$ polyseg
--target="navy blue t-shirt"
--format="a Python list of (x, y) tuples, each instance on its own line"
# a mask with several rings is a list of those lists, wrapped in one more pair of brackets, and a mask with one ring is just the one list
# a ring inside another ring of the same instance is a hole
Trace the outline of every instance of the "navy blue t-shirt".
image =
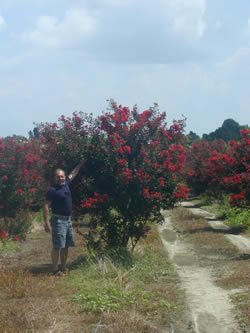
[(55, 184), (51, 186), (46, 195), (46, 200), (51, 202), (52, 213), (55, 214), (67, 216), (70, 216), (72, 212), (72, 199), (71, 192), (69, 186), (69, 180), (67, 177), (64, 185)]

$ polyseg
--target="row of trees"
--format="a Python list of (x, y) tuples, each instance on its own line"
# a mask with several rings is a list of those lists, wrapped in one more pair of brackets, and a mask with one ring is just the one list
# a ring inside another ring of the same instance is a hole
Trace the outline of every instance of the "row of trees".
[[(247, 129), (249, 127), (246, 125), (239, 125), (239, 123), (232, 119), (226, 119), (221, 126), (214, 131), (208, 134), (203, 134), (202, 136), (202, 140), (207, 142), (211, 142), (215, 140), (219, 140), (221, 139), (226, 142), (228, 142), (232, 140), (236, 140), (237, 141), (241, 139), (241, 130)], [(187, 143), (192, 145), (194, 142), (200, 140), (200, 137), (195, 133), (191, 131), (190, 131), (186, 138)]]
[[(166, 114), (160, 112), (157, 104), (140, 114), (136, 106), (131, 111), (128, 107), (119, 106), (111, 100), (107, 111), (97, 118), (81, 112), (73, 113), (72, 117), (61, 116), (58, 123), (38, 123), (35, 131), (28, 140), (12, 137), (0, 139), (0, 213), (1, 221), (0, 230), (6, 228), (8, 232), (17, 233), (21, 226), (26, 226), (27, 214), (40, 209), (47, 189), (53, 178), (53, 171), (60, 166), (69, 173), (82, 158), (85, 162), (72, 186), (74, 214), (76, 218), (87, 213), (91, 216), (92, 225), (99, 230), (103, 242), (109, 246), (126, 246), (130, 240), (134, 246), (145, 232), (147, 223), (150, 219), (158, 223), (163, 219), (159, 210), (171, 208), (179, 201), (186, 198), (190, 189), (198, 193), (209, 191), (214, 194), (225, 192), (230, 194), (232, 204), (241, 205), (249, 205), (249, 189), (247, 184), (249, 180), (249, 130), (242, 131), (241, 141), (231, 141), (227, 144), (223, 141), (209, 143), (198, 140), (191, 148), (184, 135), (185, 119), (174, 121), (169, 127), (166, 122)], [(23, 234), (28, 228), (24, 227)]]
[(206, 142), (202, 140), (195, 142), (187, 152), (187, 163), (188, 167), (186, 179), (189, 187), (197, 194), (206, 193), (211, 196), (220, 199), (223, 194), (228, 194), (231, 205), (242, 207), (249, 207), (250, 201), (250, 129), (241, 130), (241, 139), (238, 141), (232, 140), (227, 143), (222, 140), (217, 140), (210, 142)]
[(68, 173), (83, 158), (85, 162), (72, 186), (74, 214), (78, 216), (86, 213), (90, 214), (95, 226), (99, 229), (102, 240), (109, 246), (127, 246), (130, 239), (134, 245), (144, 233), (147, 222), (151, 218), (160, 223), (161, 219), (160, 208), (170, 208), (179, 200), (187, 197), (188, 190), (183, 181), (183, 176), (185, 165), (184, 128), (185, 120), (174, 121), (170, 127), (167, 126), (165, 113), (159, 111), (157, 104), (140, 114), (135, 106), (132, 111), (126, 107), (118, 106), (114, 101), (110, 101), (109, 109), (102, 116), (95, 118), (82, 112), (74, 113), (72, 117), (61, 116), (58, 123), (44, 123), (36, 125), (39, 137), (32, 136), (27, 142), (18, 143), (16, 138), (2, 139), (0, 148), (1, 160), (0, 174), (1, 198), (0, 215), (6, 220), (18, 220), (21, 211), (40, 209), (46, 191), (52, 179), (54, 170), (59, 167), (64, 168)]

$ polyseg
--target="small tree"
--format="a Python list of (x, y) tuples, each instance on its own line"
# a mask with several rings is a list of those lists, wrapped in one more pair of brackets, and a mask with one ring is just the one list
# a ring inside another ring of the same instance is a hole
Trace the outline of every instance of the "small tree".
[(144, 234), (149, 218), (157, 222), (163, 221), (159, 210), (171, 208), (179, 199), (186, 198), (188, 190), (182, 183), (182, 175), (185, 163), (185, 149), (182, 144), (184, 139), (183, 132), (185, 120), (176, 121), (168, 128), (166, 122), (166, 113), (160, 113), (157, 104), (140, 114), (135, 106), (131, 112), (128, 107), (117, 106), (115, 102), (111, 99), (109, 110), (97, 119), (93, 125), (91, 141), (85, 156), (86, 162), (82, 171), (83, 178), (74, 187), (74, 201), (76, 210), (80, 213), (88, 212), (95, 217), (95, 223), (107, 245), (111, 247), (118, 246), (126, 247), (131, 239), (133, 247)]
[(34, 140), (21, 140), (17, 137), (8, 137), (0, 139), (0, 207), (1, 227), (7, 230), (8, 234), (18, 235), (24, 238), (30, 224), (28, 213), (33, 209), (39, 208), (43, 199), (43, 194), (46, 187), (42, 173), (45, 161), (41, 157), (40, 146)]

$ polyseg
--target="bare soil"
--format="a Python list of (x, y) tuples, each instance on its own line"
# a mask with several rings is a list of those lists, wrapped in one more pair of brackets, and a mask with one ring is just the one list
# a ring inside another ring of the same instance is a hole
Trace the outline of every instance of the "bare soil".
[[(68, 302), (69, 294), (72, 294), (73, 290), (65, 289), (63, 282), (64, 277), (53, 277), (50, 253), (51, 253), (51, 235), (45, 233), (41, 225), (37, 224), (27, 238), (14, 253), (0, 253), (0, 332), (3, 333), (49, 332), (54, 333), (61, 332), (91, 332), (89, 328), (92, 325), (97, 325), (96, 319), (88, 315), (82, 315), (78, 307)], [(70, 269), (79, 262), (82, 252), (82, 237), (76, 234), (76, 247), (70, 249), (69, 262)]]

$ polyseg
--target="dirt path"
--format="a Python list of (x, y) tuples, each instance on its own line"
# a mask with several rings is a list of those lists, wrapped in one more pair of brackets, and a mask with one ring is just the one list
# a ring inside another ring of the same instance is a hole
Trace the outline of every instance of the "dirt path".
[[(189, 209), (193, 214), (201, 216), (207, 220), (209, 224), (213, 229), (220, 230), (228, 230), (228, 232), (230, 228), (221, 221), (217, 219), (215, 215), (195, 206), (192, 202), (193, 201), (186, 201), (181, 203), (182, 207), (185, 207)], [(229, 233), (225, 233), (225, 237), (227, 237), (239, 250), (243, 251), (250, 252), (250, 238), (242, 235), (238, 234), (237, 235)]]
[[(220, 264), (225, 264), (225, 270), (227, 266), (224, 261), (228, 254), (222, 253), (214, 253), (207, 247), (205, 253), (203, 248), (193, 244), (190, 238), (186, 237), (188, 232), (180, 229), (173, 221), (172, 214), (168, 212), (164, 212), (165, 223), (159, 229), (162, 237), (163, 243), (179, 275), (186, 293), (187, 300), (189, 311), (188, 315), (189, 320), (183, 333), (233, 333), (248, 332), (248, 328), (239, 324), (234, 318), (235, 316), (234, 307), (229, 296), (237, 290), (230, 290), (219, 287), (215, 281), (216, 270), (218, 274)], [(220, 222), (216, 220), (214, 216), (197, 208), (188, 208), (195, 214), (206, 218), (211, 226), (216, 229), (216, 232), (222, 232), (229, 229)], [(233, 235), (225, 234), (238, 248), (241, 254), (246, 254), (250, 249), (250, 239), (239, 235)], [(196, 230), (191, 230), (196, 237), (201, 230), (199, 225)], [(190, 206), (190, 203), (184, 203), (183, 206)], [(210, 232), (209, 237), (214, 237)], [(229, 256), (234, 253), (233, 249)], [(207, 228), (202, 231), (208, 231)]]

